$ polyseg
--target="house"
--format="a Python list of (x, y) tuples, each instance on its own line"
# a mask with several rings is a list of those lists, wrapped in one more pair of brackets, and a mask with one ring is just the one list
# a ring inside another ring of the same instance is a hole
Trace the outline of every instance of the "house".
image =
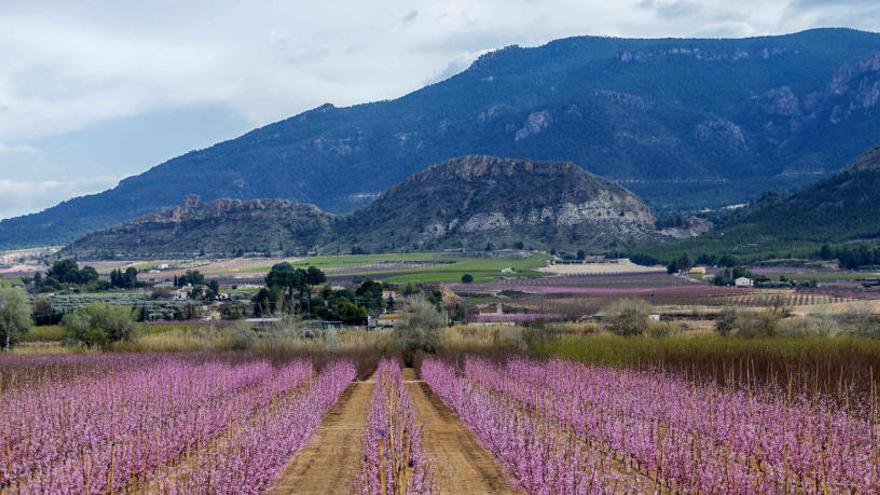
[(746, 277), (740, 277), (735, 279), (734, 284), (737, 287), (753, 287), (754, 285), (754, 280), (750, 278)]
[(704, 267), (696, 266), (689, 269), (688, 272), (689, 275), (701, 275), (701, 276), (706, 274), (706, 268)]
[(512, 267), (505, 267), (507, 268), (503, 268), (501, 271), (502, 274), (512, 274), (516, 273), (515, 269)]
[(396, 322), (400, 319), (400, 313), (385, 313), (378, 316), (376, 320), (376, 325), (381, 328), (389, 328), (394, 326)]

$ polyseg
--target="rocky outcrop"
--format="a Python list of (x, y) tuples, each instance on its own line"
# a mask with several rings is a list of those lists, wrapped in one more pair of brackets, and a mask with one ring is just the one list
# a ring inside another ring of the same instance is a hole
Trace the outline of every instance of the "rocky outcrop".
[(165, 257), (220, 256), (231, 256), (243, 254), (304, 254), (322, 244), (330, 229), (332, 217), (314, 206), (276, 199), (241, 200), (237, 199), (223, 199), (202, 205), (188, 197), (184, 205), (140, 217), (130, 222), (85, 236), (64, 249), (60, 255), (87, 259), (102, 258), (128, 258), (135, 259)]
[(341, 220), (335, 245), (355, 245), (366, 250), (432, 249), (445, 248), (481, 248), (490, 243), (497, 248), (522, 243), (529, 248), (603, 248), (634, 243), (653, 235), (655, 218), (648, 208), (635, 196), (624, 188), (589, 173), (570, 162), (547, 162), (507, 159), (488, 156), (466, 156), (433, 166), (408, 178), (382, 195), (372, 204)]

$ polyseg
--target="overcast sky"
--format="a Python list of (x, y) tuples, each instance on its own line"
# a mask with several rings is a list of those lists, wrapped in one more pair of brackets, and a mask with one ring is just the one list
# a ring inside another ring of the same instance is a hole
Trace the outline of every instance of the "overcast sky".
[(481, 53), (510, 44), (529, 46), (572, 35), (609, 35), (631, 37), (736, 37), (793, 32), (813, 27), (841, 26), (880, 31), (880, 1), (874, 0), (489, 0), (414, 1), (410, 0), (337, 1), (125, 0), (3, 0), (0, 18), (0, 218), (36, 211), (73, 196), (100, 191), (129, 176), (191, 149), (204, 147), (326, 102), (340, 106), (398, 96), (461, 71)]

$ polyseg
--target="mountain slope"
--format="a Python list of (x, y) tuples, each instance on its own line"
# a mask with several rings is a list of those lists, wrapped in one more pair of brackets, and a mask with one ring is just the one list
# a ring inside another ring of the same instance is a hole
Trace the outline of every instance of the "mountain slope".
[(751, 255), (782, 253), (793, 250), (814, 249), (822, 244), (841, 244), (863, 240), (880, 239), (880, 146), (865, 153), (840, 172), (794, 194), (770, 194), (730, 218), (717, 230), (701, 238), (673, 243), (658, 248), (663, 252), (720, 253)]
[(749, 198), (771, 189), (800, 187), (836, 170), (880, 138), (880, 34), (825, 28), (786, 36), (726, 40), (637, 40), (585, 37), (558, 40), (536, 48), (509, 47), (483, 56), (463, 73), (395, 100), (341, 108), (327, 105), (251, 132), (239, 138), (175, 158), (104, 193), (64, 203), (43, 213), (0, 222), (0, 248), (67, 241), (82, 233), (178, 203), (188, 193), (206, 199), (280, 197), (311, 203), (331, 212), (348, 212), (394, 183), (432, 163), (467, 154), (489, 154), (539, 160), (568, 160), (627, 186), (657, 209), (716, 206)]
[(532, 248), (606, 248), (631, 244), (646, 237), (654, 228), (655, 219), (647, 207), (629, 191), (606, 180), (588, 173), (570, 162), (538, 162), (482, 156), (467, 156), (436, 165), (413, 175), (384, 193), (371, 204), (340, 220), (333, 242), (345, 246), (355, 246), (371, 251), (455, 248), (482, 249), (490, 242), (496, 247), (510, 247), (519, 241)]
[(219, 200), (203, 205), (189, 197), (186, 204), (159, 213), (151, 214), (112, 228), (90, 234), (76, 241), (62, 251), (61, 255), (82, 258), (135, 258), (190, 257), (202, 254), (233, 256), (238, 253), (262, 253), (266, 252), (303, 253), (321, 243), (329, 231), (333, 217), (313, 206), (295, 203), (285, 200)]
[(462, 248), (482, 250), (490, 242), (497, 247), (512, 247), (521, 241), (527, 248), (604, 249), (626, 246), (653, 234), (655, 219), (647, 207), (626, 189), (593, 175), (569, 162), (537, 162), (482, 156), (467, 156), (429, 167), (388, 190), (370, 204), (344, 217), (333, 217), (311, 206), (280, 200), (221, 200), (202, 206), (191, 204), (140, 218), (117, 227), (87, 235), (63, 250), (61, 256), (141, 258), (188, 257), (195, 255), (228, 256), (241, 252), (303, 254), (313, 250), (330, 253), (358, 250), (373, 252)]

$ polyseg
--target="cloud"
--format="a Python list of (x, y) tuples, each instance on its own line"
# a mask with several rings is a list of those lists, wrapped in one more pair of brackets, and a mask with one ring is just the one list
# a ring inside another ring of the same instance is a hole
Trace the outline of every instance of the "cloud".
[(39, 149), (31, 145), (25, 144), (8, 144), (0, 143), (0, 154), (32, 154), (39, 153)]
[(406, 24), (416, 20), (419, 14), (420, 13), (416, 10), (412, 10), (406, 14), (403, 19), (403, 23)]
[[(64, 172), (65, 150), (46, 147), (44, 142), (116, 122), (148, 119), (159, 112), (172, 115), (186, 108), (224, 108), (234, 115), (224, 129), (264, 125), (329, 101), (340, 106), (397, 97), (462, 71), (480, 54), (507, 45), (533, 46), (573, 35), (606, 35), (630, 37), (747, 36), (782, 33), (829, 25), (875, 30), (880, 23), (880, 4), (874, 0), (738, 0), (557, 0), (553, 2), (530, 0), (415, 0), (288, 2), (269, 0), (156, 0), (152, 2), (102, 2), (98, 10), (93, 0), (5, 0), (0, 25), (0, 144), (0, 179), (36, 184), (52, 181), (68, 184), (72, 176), (118, 176), (130, 174), (134, 163), (147, 169), (156, 154), (124, 146), (130, 141), (108, 132), (103, 141), (93, 132), (80, 160), (72, 160)], [(173, 150), (231, 137), (225, 129), (207, 134), (193, 117), (191, 127), (175, 129), (180, 137)], [(51, 158), (52, 166), (22, 168), (20, 164), (46, 162)], [(129, 139), (157, 137), (147, 131)]]
[(0, 179), (0, 219), (8, 218), (27, 213), (44, 209), (70, 197), (99, 192), (118, 183), (119, 177), (90, 177), (75, 181), (42, 181), (34, 182)]

